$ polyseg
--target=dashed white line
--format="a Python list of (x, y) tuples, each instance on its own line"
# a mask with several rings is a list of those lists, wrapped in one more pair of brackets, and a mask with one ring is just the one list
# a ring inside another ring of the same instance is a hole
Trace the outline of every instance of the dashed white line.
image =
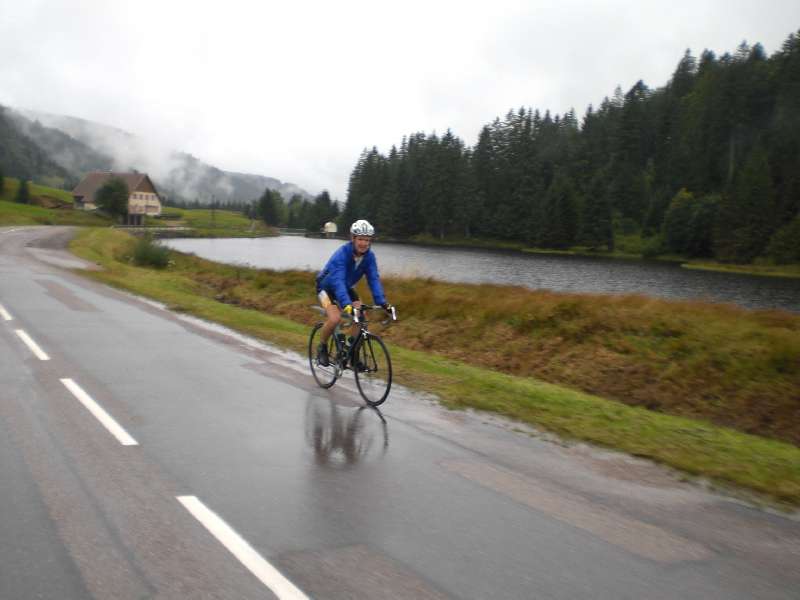
[(138, 442), (133, 438), (100, 406), (76, 383), (70, 378), (59, 379), (64, 385), (101, 423), (111, 434), (115, 436), (120, 443), (125, 446), (138, 445)]
[(12, 316), (8, 313), (6, 309), (1, 305), (0, 306), (0, 315), (5, 321), (9, 321), (13, 320)]
[(176, 499), (202, 524), (250, 571), (281, 600), (308, 600), (307, 596), (268, 562), (245, 540), (221, 518), (207, 507), (196, 496), (180, 496)]
[(30, 337), (24, 330), (17, 329), (15, 331), (18, 336), (28, 347), (31, 351), (39, 360), (46, 361), (50, 360), (50, 358)]

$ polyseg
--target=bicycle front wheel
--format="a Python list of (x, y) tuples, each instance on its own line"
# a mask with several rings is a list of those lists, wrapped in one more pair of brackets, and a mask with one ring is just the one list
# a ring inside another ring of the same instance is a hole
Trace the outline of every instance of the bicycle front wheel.
[(317, 356), (318, 346), (320, 342), (320, 333), (323, 323), (318, 323), (313, 327), (309, 340), (308, 352), (309, 364), (314, 378), (320, 387), (329, 388), (335, 383), (339, 375), (338, 367), (336, 363), (337, 357), (337, 353), (333, 335), (330, 336), (327, 343), (329, 360), (329, 364), (326, 366), (320, 364)]
[(367, 334), (359, 339), (353, 353), (353, 360), (352, 364), (358, 389), (365, 401), (372, 406), (377, 406), (383, 403), (388, 396), (392, 381), (392, 370), (390, 357), (387, 349), (381, 338), (373, 334)]

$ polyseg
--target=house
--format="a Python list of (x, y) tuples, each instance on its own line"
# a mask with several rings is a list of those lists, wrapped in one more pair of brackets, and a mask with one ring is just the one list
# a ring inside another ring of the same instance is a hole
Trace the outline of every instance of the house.
[(125, 219), (125, 225), (143, 225), (144, 216), (155, 216), (161, 214), (161, 199), (152, 181), (147, 174), (139, 173), (99, 172), (95, 171), (87, 174), (72, 192), (76, 209), (91, 210), (96, 209), (95, 196), (98, 190), (112, 178), (122, 179), (127, 185), (129, 191), (128, 206), (128, 213)]

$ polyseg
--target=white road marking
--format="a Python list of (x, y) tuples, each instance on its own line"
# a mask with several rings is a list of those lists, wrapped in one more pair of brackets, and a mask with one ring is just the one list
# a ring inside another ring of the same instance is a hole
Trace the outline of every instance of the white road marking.
[(133, 438), (100, 406), (76, 383), (70, 378), (59, 379), (64, 385), (101, 423), (111, 434), (115, 436), (120, 443), (125, 446), (138, 445), (138, 442)]
[(267, 587), (281, 600), (308, 600), (307, 596), (286, 578), (266, 560), (245, 540), (222, 519), (215, 513), (208, 508), (195, 496), (180, 496), (175, 498), (213, 535), (247, 568)]
[(25, 331), (19, 329), (15, 330), (15, 331), (18, 336), (28, 347), (39, 360), (46, 361), (51, 359), (30, 337)]
[(2, 305), (0, 305), (0, 315), (5, 321), (9, 321), (13, 320), (12, 316), (10, 315)]

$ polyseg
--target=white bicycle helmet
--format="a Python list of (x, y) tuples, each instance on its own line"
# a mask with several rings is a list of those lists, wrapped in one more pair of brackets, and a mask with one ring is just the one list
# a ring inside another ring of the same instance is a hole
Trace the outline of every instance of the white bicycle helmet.
[(366, 236), (371, 237), (375, 235), (375, 231), (373, 226), (369, 222), (365, 220), (356, 220), (351, 226), (350, 231), (351, 235), (356, 236)]

